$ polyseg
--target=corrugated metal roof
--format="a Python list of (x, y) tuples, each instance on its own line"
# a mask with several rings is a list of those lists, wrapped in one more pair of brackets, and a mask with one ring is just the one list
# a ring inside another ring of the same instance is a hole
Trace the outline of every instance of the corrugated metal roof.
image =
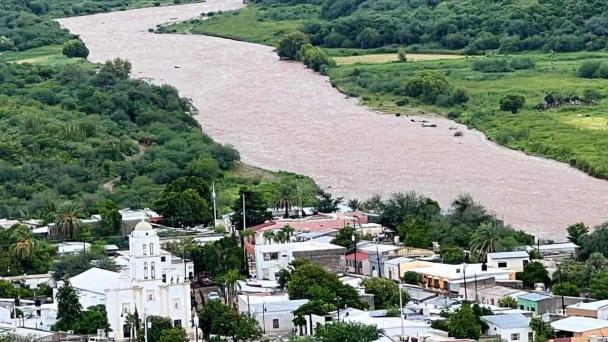
[(528, 258), (529, 256), (527, 252), (525, 251), (516, 251), (512, 252), (504, 252), (488, 253), (488, 257), (492, 258), (493, 259), (501, 259), (522, 258)]
[(572, 316), (564, 319), (552, 322), (551, 325), (555, 330), (570, 332), (583, 332), (595, 330), (604, 328), (608, 327), (608, 321), (585, 317)]
[(540, 301), (545, 299), (552, 298), (552, 296), (547, 294), (537, 293), (532, 292), (534, 293), (530, 293), (523, 295), (522, 295), (517, 298), (531, 301)]
[(508, 329), (521, 328), (528, 327), (531, 319), (519, 313), (514, 313), (512, 314), (505, 314), (484, 316), (480, 317), (484, 321), (491, 324), (503, 329)]

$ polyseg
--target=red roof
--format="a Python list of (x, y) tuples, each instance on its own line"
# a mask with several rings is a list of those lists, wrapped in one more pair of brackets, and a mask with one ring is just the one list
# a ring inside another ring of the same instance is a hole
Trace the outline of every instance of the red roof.
[[(369, 256), (367, 253), (363, 252), (356, 252), (356, 258), (358, 261), (361, 260), (366, 260), (370, 257)], [(345, 257), (346, 260), (354, 260), (355, 258), (355, 253), (349, 253), (351, 254), (346, 254)]]
[(248, 228), (255, 232), (256, 232), (261, 229), (270, 226), (274, 226), (276, 223), (273, 221), (268, 221), (261, 224), (256, 225)]

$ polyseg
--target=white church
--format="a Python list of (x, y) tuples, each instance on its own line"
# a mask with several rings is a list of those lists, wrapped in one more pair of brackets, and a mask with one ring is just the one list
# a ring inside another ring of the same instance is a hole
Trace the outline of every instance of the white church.
[(97, 268), (93, 268), (69, 279), (71, 284), (78, 291), (81, 305), (85, 309), (91, 306), (102, 304), (106, 307), (109, 323), (112, 330), (109, 336), (114, 337), (116, 341), (125, 341), (129, 339), (130, 332), (126, 325), (127, 316), (137, 310), (140, 320), (144, 322), (144, 316), (160, 316), (170, 318), (174, 325), (183, 327), (189, 335), (193, 333), (192, 322), (190, 283), (192, 264), (175, 261), (173, 256), (160, 248), (159, 237), (148, 222), (139, 222), (129, 237), (129, 251), (122, 253), (120, 257), (128, 262), (122, 272), (113, 272)]

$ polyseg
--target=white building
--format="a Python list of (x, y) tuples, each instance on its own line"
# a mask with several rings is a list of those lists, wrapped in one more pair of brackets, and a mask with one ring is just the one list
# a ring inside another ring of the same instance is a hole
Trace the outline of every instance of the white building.
[(125, 325), (128, 314), (137, 311), (142, 320), (147, 316), (160, 316), (170, 318), (174, 325), (184, 327), (189, 334), (191, 330), (191, 309), (190, 282), (186, 273), (171, 275), (172, 257), (160, 249), (159, 238), (149, 223), (140, 221), (135, 227), (129, 238), (129, 253), (122, 254), (128, 258), (129, 264), (128, 269), (120, 273), (94, 268), (69, 279), (72, 286), (78, 290), (81, 304), (85, 309), (91, 306), (101, 304), (106, 306), (109, 324), (112, 330), (109, 337), (113, 337), (118, 341), (123, 341), (129, 338), (129, 332)]
[(402, 265), (414, 261), (414, 259), (405, 257), (397, 257), (384, 262), (384, 271), (383, 276), (390, 279), (400, 282), (406, 271), (405, 267), (402, 267)]
[(489, 336), (499, 335), (502, 341), (511, 342), (515, 341), (520, 342), (533, 342), (533, 332), (529, 325), (531, 319), (519, 313), (514, 313), (512, 314), (505, 314), (484, 316), (479, 317), (488, 325), (488, 329), (484, 333)]
[(487, 262), (488, 266), (499, 269), (506, 269), (511, 270), (514, 272), (523, 272), (524, 266), (528, 264), (530, 260), (529, 255), (526, 251), (515, 251), (513, 252), (507, 252), (487, 253)]
[(287, 267), (291, 262), (297, 258), (304, 258), (320, 264), (329, 270), (338, 270), (340, 266), (340, 257), (346, 252), (346, 248), (341, 246), (327, 243), (321, 243), (313, 240), (306, 242), (300, 242), (260, 245), (255, 245), (255, 252), (256, 274), (257, 278), (261, 280), (276, 280), (276, 274), (282, 269)]
[(264, 333), (268, 335), (283, 336), (290, 334), (294, 331), (293, 320), (294, 316), (293, 312), (309, 301), (306, 299), (290, 300), (287, 294), (274, 296), (264, 295), (250, 295), (238, 295), (238, 308), (240, 313), (250, 313), (258, 322)]
[(72, 255), (76, 255), (85, 252), (90, 251), (91, 246), (90, 243), (82, 242), (63, 242), (57, 244), (57, 254), (60, 256)]

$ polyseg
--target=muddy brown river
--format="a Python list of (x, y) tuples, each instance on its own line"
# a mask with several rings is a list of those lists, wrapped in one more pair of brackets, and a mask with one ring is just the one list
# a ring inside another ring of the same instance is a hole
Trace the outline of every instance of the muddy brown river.
[[(118, 56), (132, 61), (134, 76), (176, 86), (183, 96), (192, 98), (200, 113), (198, 118), (205, 132), (218, 141), (234, 145), (240, 152), (244, 162), (266, 169), (291, 171), (311, 176), (321, 185), (337, 195), (364, 199), (376, 193), (415, 190), (438, 200), (445, 209), (459, 193), (467, 192), (510, 224), (547, 238), (563, 239), (567, 225), (581, 220), (592, 225), (608, 220), (608, 182), (593, 178), (564, 164), (523, 154), (491, 143), (482, 134), (442, 118), (428, 118), (437, 128), (424, 128), (410, 117), (398, 117), (380, 114), (358, 105), (331, 87), (327, 79), (294, 62), (279, 61), (271, 47), (204, 36), (152, 34), (147, 30), (159, 24), (198, 16), (202, 12), (242, 8), (242, 0), (210, 0), (202, 4), (143, 9), (63, 19), (61, 23), (73, 32), (79, 34), (91, 50), (90, 59), (99, 63)], [(450, 126), (464, 131), (463, 137), (454, 137)]]

